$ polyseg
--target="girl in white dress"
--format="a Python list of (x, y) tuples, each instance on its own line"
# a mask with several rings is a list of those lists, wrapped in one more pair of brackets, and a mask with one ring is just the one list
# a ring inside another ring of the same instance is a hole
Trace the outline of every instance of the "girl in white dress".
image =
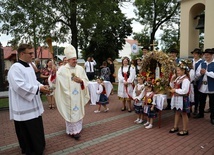
[(124, 57), (122, 60), (122, 66), (119, 68), (118, 73), (118, 96), (120, 100), (122, 100), (123, 107), (122, 107), (121, 111), (125, 111), (126, 109), (126, 101), (128, 104), (128, 112), (131, 112), (131, 104), (133, 89), (133, 84), (135, 77), (136, 74), (135, 69), (132, 65), (131, 67), (130, 61), (128, 57)]
[(143, 103), (144, 113), (145, 113), (147, 117), (147, 121), (144, 125), (146, 129), (149, 129), (153, 127), (153, 119), (157, 117), (156, 109), (155, 107), (156, 105), (154, 95), (153, 89), (154, 87), (151, 82), (152, 81), (147, 81), (145, 84), (145, 92), (144, 92), (145, 94), (143, 98)]
[(108, 112), (109, 111), (109, 107), (108, 109), (107, 104), (109, 104), (109, 100), (106, 94), (106, 92), (104, 84), (104, 79), (102, 77), (98, 77), (97, 80), (98, 86), (98, 90), (96, 90), (96, 93), (100, 95), (98, 102), (97, 100), (98, 109), (93, 112), (96, 113), (100, 113), (101, 111), (101, 107), (102, 105), (105, 109), (104, 112)]
[[(185, 62), (180, 62), (177, 67), (176, 70), (177, 75), (173, 75), (170, 82), (170, 87), (173, 88), (169, 91), (172, 93), (171, 108), (175, 110), (175, 113), (174, 126), (169, 132), (169, 133), (173, 133), (178, 132), (177, 135), (182, 136), (188, 135), (188, 126), (187, 128), (188, 122), (188, 117), (187, 113), (191, 112), (190, 111), (189, 93), (190, 89), (189, 70), (189, 69)], [(178, 133), (179, 129), (178, 126), (180, 118), (181, 118), (180, 115), (182, 115), (183, 126), (183, 130), (182, 130), (179, 132)]]
[(142, 99), (144, 96), (144, 82), (145, 78), (142, 75), (138, 74), (137, 77), (137, 84), (136, 84), (133, 92), (133, 96), (134, 104), (135, 112), (138, 116), (138, 118), (133, 122), (140, 124), (143, 122), (143, 106), (142, 108), (143, 104)]

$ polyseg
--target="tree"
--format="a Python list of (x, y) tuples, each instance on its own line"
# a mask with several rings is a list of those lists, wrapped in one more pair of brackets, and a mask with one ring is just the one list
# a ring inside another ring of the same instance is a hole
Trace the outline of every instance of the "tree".
[(0, 10), (1, 16), (0, 14), (0, 19), (3, 23), (2, 27), (0, 28), (0, 32), (7, 34), (9, 34), (15, 38), (10, 42), (14, 47), (17, 46), (17, 43), (24, 42), (32, 43), (34, 45), (35, 53), (35, 58), (36, 56), (36, 51), (37, 47), (41, 41), (42, 41), (44, 36), (42, 32), (44, 27), (39, 23), (43, 23), (44, 12), (40, 9), (43, 8), (43, 3), (42, 1), (38, 1), (26, 0), (25, 1), (19, 0), (14, 1), (12, 0), (3, 0), (1, 1), (0, 2), (0, 6), (3, 8)]
[(161, 40), (162, 50), (165, 51), (169, 51), (171, 49), (175, 49), (179, 50), (180, 48), (180, 17), (178, 14), (177, 17), (173, 18), (174, 19), (173, 21), (175, 22), (172, 22), (167, 25), (163, 24), (161, 27), (161, 30), (163, 30), (163, 34), (161, 34)]
[(135, 14), (138, 16), (137, 21), (139, 21), (142, 25), (146, 25), (149, 26), (151, 32), (150, 37), (150, 44), (152, 44), (155, 39), (155, 35), (160, 26), (165, 23), (166, 25), (168, 22), (172, 22), (169, 20), (176, 14), (178, 10), (179, 4), (177, 1), (178, 0), (135, 0), (134, 4), (136, 7)]
[(142, 33), (134, 33), (134, 35), (133, 39), (138, 40), (138, 43), (142, 46), (149, 46), (150, 42), (149, 30), (146, 26), (141, 32)]
[[(123, 0), (77, 0), (47, 0), (49, 1), (43, 0), (38, 1), (36, 0), (28, 0), (24, 1), (20, 0), (2, 0), (0, 3), (3, 9), (2, 14), (0, 18), (5, 23), (0, 31), (3, 33), (10, 33), (17, 40), (21, 40), (21, 38), (27, 38), (36, 45), (44, 42), (47, 37), (51, 37), (53, 41), (63, 43), (68, 40), (77, 50), (79, 45), (81, 49), (86, 49), (90, 43), (96, 41), (98, 46), (103, 47), (99, 44), (109, 44), (108, 41), (104, 43), (105, 39), (103, 34), (106, 32), (110, 33), (114, 39), (117, 49), (121, 49), (123, 44), (125, 43), (124, 39), (126, 36), (131, 34), (131, 26), (130, 28), (131, 21), (126, 19), (119, 9), (118, 6)], [(112, 49), (114, 53), (115, 48)], [(77, 58), (78, 56), (78, 49), (77, 51)], [(31, 36), (34, 36), (33, 40)], [(102, 49), (103, 52), (106, 49)], [(11, 16), (13, 20), (10, 19)]]
[[(97, 21), (94, 24), (94, 26), (87, 29), (82, 28), (81, 32), (85, 31), (85, 33), (82, 33), (80, 40), (83, 42), (87, 40), (88, 40), (89, 44), (90, 45), (84, 44), (86, 45), (83, 49), (83, 57), (85, 58), (89, 56), (93, 56), (93, 57), (97, 58), (98, 64), (98, 66), (105, 60), (109, 57), (113, 59), (117, 58), (118, 56), (118, 51), (122, 49), (123, 45), (124, 43), (125, 45), (125, 38), (130, 35), (131, 35), (132, 31), (131, 24), (131, 19), (126, 19), (126, 17), (122, 13), (119, 7), (119, 3), (114, 0), (103, 0), (101, 5), (100, 3), (100, 7), (96, 9), (96, 11), (98, 18), (94, 19)], [(91, 14), (87, 14), (86, 17), (87, 20), (91, 18)], [(90, 11), (94, 10), (92, 6), (91, 10), (89, 8), (89, 12)], [(84, 21), (82, 22), (86, 22), (88, 21)]]

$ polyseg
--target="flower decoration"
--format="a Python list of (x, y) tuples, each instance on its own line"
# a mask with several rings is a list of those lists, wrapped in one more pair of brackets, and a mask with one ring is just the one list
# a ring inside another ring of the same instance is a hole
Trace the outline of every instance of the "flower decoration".
[(178, 65), (176, 66), (180, 67), (180, 68), (185, 70), (188, 71), (190, 70), (188, 66), (188, 61), (184, 59), (182, 60), (180, 60)]
[(142, 78), (140, 79), (145, 80), (145, 76), (144, 76), (141, 74), (137, 74), (137, 77)]
[(104, 81), (104, 78), (101, 76), (97, 76), (96, 79), (101, 79), (99, 80)]
[(145, 86), (150, 87), (154, 87), (153, 83), (150, 81), (146, 81), (144, 84)]
[[(169, 81), (170, 77), (175, 69), (176, 68), (176, 64), (174, 60), (165, 53), (161, 51), (153, 51), (148, 53), (147, 53), (142, 61), (142, 65), (141, 69), (142, 73), (146, 74), (147, 78), (149, 81), (153, 81), (154, 89), (155, 93), (167, 93), (167, 89), (169, 85)], [(154, 67), (158, 66), (157, 65), (157, 62), (160, 69), (160, 79), (153, 80), (155, 79), (151, 76), (150, 75), (154, 74)], [(153, 65), (153, 70), (152, 68)]]
[(74, 77), (76, 77), (75, 73), (71, 73), (71, 79), (72, 81)]

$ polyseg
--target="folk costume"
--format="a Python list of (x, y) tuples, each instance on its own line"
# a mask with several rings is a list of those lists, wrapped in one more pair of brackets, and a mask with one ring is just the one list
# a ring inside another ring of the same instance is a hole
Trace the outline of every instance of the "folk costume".
[(137, 114), (143, 114), (143, 109), (142, 105), (143, 107), (143, 102), (142, 100), (144, 96), (144, 88), (145, 88), (144, 84), (136, 84), (133, 93), (134, 106), (136, 115)]
[[(66, 133), (70, 135), (74, 135), (79, 134), (82, 129), (83, 118), (85, 115), (85, 109), (84, 107), (88, 102), (90, 98), (89, 96), (89, 92), (87, 88), (88, 83), (88, 79), (84, 69), (81, 66), (77, 65), (73, 68), (68, 62), (65, 66), (61, 66), (57, 72), (56, 79), (56, 83), (55, 87), (56, 87), (54, 95), (56, 100), (57, 108), (62, 117), (65, 119), (66, 123)], [(74, 57), (76, 58), (76, 51), (74, 47), (73, 46), (69, 46), (65, 48), (65, 54), (68, 59), (68, 60)], [(80, 78), (83, 82), (81, 84), (74, 81), (73, 80), (74, 75)]]
[(33, 67), (27, 63), (23, 61), (19, 60), (18, 62), (13, 64), (10, 69), (8, 73), (9, 91), (9, 102), (10, 120), (14, 120), (16, 133), (17, 135), (20, 147), (22, 149), (22, 153), (31, 154), (33, 153), (38, 154), (42, 154), (45, 148), (45, 141), (43, 124), (42, 119), (42, 115), (44, 111), (42, 103), (40, 97), (40, 93), (39, 88), (41, 84), (37, 81), (35, 73)]
[(182, 75), (184, 76), (180, 76), (176, 78), (174, 82), (170, 82), (170, 86), (173, 88), (175, 88), (175, 92), (172, 96), (171, 103), (171, 109), (179, 110), (185, 112), (189, 113), (190, 111), (189, 93), (190, 87), (190, 81), (186, 75)]
[[(135, 72), (135, 68), (129, 65), (127, 66), (123, 66), (119, 68), (118, 73), (118, 95), (119, 99), (124, 100), (131, 100), (132, 98), (133, 89), (133, 85), (132, 85), (135, 78), (136, 73)], [(125, 87), (124, 82), (128, 82), (129, 83), (127, 87), (126, 85)]]
[(157, 116), (157, 112), (156, 114), (155, 108), (152, 112), (151, 109), (152, 105), (156, 105), (154, 97), (154, 93), (153, 91), (147, 92), (145, 90), (145, 96), (143, 98), (143, 103), (144, 113), (147, 114), (148, 118), (156, 118)]
[(95, 92), (100, 95), (99, 97), (99, 101), (98, 99), (97, 104), (104, 105), (109, 104), (109, 102), (108, 97), (107, 97), (105, 88), (104, 84), (99, 84), (98, 88), (99, 89)]
[[(199, 82), (199, 88), (200, 96), (199, 100), (200, 102), (199, 107), (199, 111), (198, 118), (200, 118), (204, 117), (204, 111), (206, 100), (207, 94), (209, 97), (210, 115), (211, 123), (214, 124), (214, 60), (211, 60), (213, 61), (209, 63), (205, 61), (201, 63), (201, 64), (198, 68), (196, 72), (197, 76), (200, 77)], [(206, 69), (206, 73), (203, 75), (200, 74), (200, 70), (203, 68)]]
[(199, 83), (198, 79), (199, 80), (197, 76), (196, 75), (197, 67), (198, 69), (199, 65), (204, 61), (200, 58), (199, 60), (195, 61), (195, 59), (193, 59), (193, 68), (195, 73), (194, 82), (193, 80), (194, 94), (194, 107), (195, 105), (194, 110), (194, 114), (197, 114), (198, 113), (199, 101), (199, 96), (200, 94), (198, 90), (198, 81)]

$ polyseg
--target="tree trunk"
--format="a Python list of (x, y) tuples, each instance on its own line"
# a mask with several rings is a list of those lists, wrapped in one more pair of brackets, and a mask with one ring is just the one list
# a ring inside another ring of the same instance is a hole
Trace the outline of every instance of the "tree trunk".
[(154, 43), (155, 39), (155, 34), (154, 30), (151, 34), (150, 39), (150, 50), (153, 51), (154, 49), (154, 45), (153, 45), (155, 42)]
[(70, 26), (71, 30), (72, 36), (71, 44), (75, 47), (76, 51), (77, 59), (78, 57), (78, 46), (77, 42), (78, 44), (78, 40), (77, 38), (78, 32), (76, 23), (77, 23), (76, 15), (77, 9), (76, 11), (77, 7), (77, 6), (75, 2), (71, 5), (73, 6), (71, 13), (71, 17), (70, 15), (71, 19), (71, 28)]

